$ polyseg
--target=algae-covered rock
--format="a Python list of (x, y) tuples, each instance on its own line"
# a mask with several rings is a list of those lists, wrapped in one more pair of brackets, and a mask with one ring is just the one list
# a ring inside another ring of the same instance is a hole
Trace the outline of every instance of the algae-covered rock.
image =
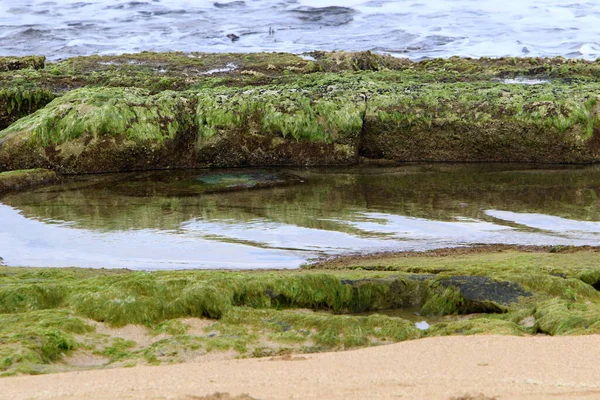
[(5, 128), (20, 118), (30, 114), (43, 107), (56, 97), (49, 91), (41, 88), (24, 85), (7, 88), (0, 88), (0, 130)]
[(425, 300), (421, 308), (421, 314), (426, 315), (438, 315), (484, 313), (505, 313), (511, 303), (518, 303), (521, 297), (527, 297), (533, 294), (526, 291), (518, 284), (511, 282), (494, 280), (484, 276), (450, 276), (452, 277), (439, 278), (430, 282), (426, 290)]
[(7, 57), (0, 57), (0, 72), (18, 70), (27, 68), (40, 69), (44, 68), (45, 64), (45, 56), (35, 56), (15, 57), (9, 56)]
[(346, 51), (334, 52), (315, 51), (308, 54), (316, 59), (314, 69), (327, 72), (336, 72), (349, 70), (360, 71), (399, 70), (407, 68), (413, 65), (413, 62), (406, 58), (399, 58), (388, 55), (374, 53), (370, 51), (352, 52), (344, 52)]
[(538, 329), (544, 333), (552, 335), (594, 334), (600, 333), (600, 308), (597, 303), (587, 302), (576, 302), (559, 299), (552, 299), (537, 306), (535, 314)]
[(198, 161), (203, 165), (224, 166), (349, 164), (357, 161), (356, 144), (362, 128), (362, 119), (364, 112), (364, 101), (350, 92), (322, 91), (287, 87), (277, 88), (268, 87), (264, 89), (252, 89), (241, 91), (201, 92), (197, 94), (197, 112), (199, 135)]
[(301, 91), (291, 88), (237, 91), (163, 92), (153, 95), (142, 89), (81, 88), (70, 92), (55, 100), (45, 108), (19, 121), (0, 133), (0, 169), (47, 167), (67, 173), (84, 173), (216, 165), (227, 166), (346, 164), (356, 161), (356, 141), (361, 129), (365, 103), (348, 93), (320, 93), (314, 89)]
[[(360, 157), (404, 161), (484, 161), (586, 163), (600, 160), (599, 84), (592, 80), (600, 74), (600, 63), (568, 60), (529, 58), (427, 60), (416, 62), (373, 53), (315, 52), (313, 61), (285, 53), (228, 54), (180, 53), (145, 53), (116, 56), (77, 57), (35, 69), (0, 72), (0, 129), (12, 124), (0, 134), (0, 170), (44, 167), (70, 173), (99, 172), (205, 166), (332, 165), (356, 163)], [(504, 81), (508, 77), (535, 77), (535, 85)]]
[(146, 91), (139, 89), (115, 89), (99, 88), (74, 90), (53, 101), (45, 108), (19, 121), (0, 133), (0, 169), (47, 167), (66, 173), (101, 172), (188, 166), (193, 158), (196, 132), (194, 128), (193, 108), (190, 100), (175, 92), (165, 92), (152, 96)]
[(32, 169), (30, 170), (19, 170), (4, 172), (0, 173), (0, 194), (10, 191), (26, 189), (45, 184), (56, 182), (58, 178), (57, 174), (53, 171), (42, 169)]
[(406, 161), (492, 161), (515, 162), (558, 162), (569, 163), (598, 161), (600, 154), (600, 119), (597, 93), (600, 86), (593, 84), (576, 86), (559, 84), (513, 85), (482, 83), (413, 85), (393, 88), (388, 91), (374, 94), (369, 99), (361, 148), (361, 153), (366, 156)]

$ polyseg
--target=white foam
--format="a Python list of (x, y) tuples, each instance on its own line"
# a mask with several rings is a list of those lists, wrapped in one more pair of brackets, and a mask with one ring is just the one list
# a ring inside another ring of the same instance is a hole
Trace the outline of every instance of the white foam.
[[(17, 2), (0, 1), (0, 55), (46, 54), (51, 59), (81, 54), (134, 52), (145, 50), (167, 50), (225, 52), (284, 51), (300, 53), (315, 50), (379, 50), (412, 58), (460, 56), (561, 56), (594, 59), (600, 56), (600, 10), (594, 2), (562, 3), (555, 0), (505, 0), (501, 2), (494, 0), (427, 0), (304, 0), (283, 2), (279, 0), (246, 0), (241, 6), (237, 2), (223, 0), (219, 3), (232, 3), (232, 7), (215, 7), (214, 0), (169, 0), (138, 2), (124, 2), (117, 0), (65, 0), (50, 2), (43, 0), (26, 0)], [(306, 10), (335, 6), (355, 10), (349, 12), (342, 9), (306, 15)], [(240, 34), (240, 40), (233, 42), (225, 36), (231, 32)], [(275, 28), (275, 34), (269, 34), (269, 28)]]

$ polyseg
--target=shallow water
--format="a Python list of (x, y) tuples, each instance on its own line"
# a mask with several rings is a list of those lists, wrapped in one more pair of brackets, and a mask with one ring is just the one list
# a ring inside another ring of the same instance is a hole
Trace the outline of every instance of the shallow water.
[(539, 245), (597, 245), (600, 238), (600, 166), (577, 167), (559, 166), (548, 169), (527, 165), (475, 164), (466, 165), (416, 164), (393, 167), (354, 167), (346, 168), (275, 170), (236, 170), (135, 173), (77, 177), (58, 185), (27, 192), (9, 194), (0, 199), (0, 255), (8, 265), (37, 266), (78, 266), (143, 269), (204, 268), (294, 268), (315, 257), (356, 252), (387, 250), (420, 250), (485, 243), (501, 243)]
[[(600, 8), (595, 1), (565, 2), (553, 0), (456, 0), (452, 1), (434, 0), (239, 0), (235, 1), (149, 0), (124, 1), (118, 0), (0, 0), (0, 55), (44, 54), (53, 59), (84, 54), (136, 52), (145, 50), (164, 51), (170, 50), (224, 52), (279, 51), (300, 53), (315, 50), (372, 50), (413, 58), (460, 56), (561, 56), (594, 59), (600, 56)], [(239, 39), (232, 41), (229, 36), (234, 33)]]

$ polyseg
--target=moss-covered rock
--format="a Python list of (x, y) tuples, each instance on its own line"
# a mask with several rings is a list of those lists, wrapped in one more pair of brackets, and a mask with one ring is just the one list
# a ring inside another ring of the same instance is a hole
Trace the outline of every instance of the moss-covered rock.
[(47, 107), (19, 121), (0, 133), (0, 169), (48, 167), (65, 173), (102, 172), (189, 166), (193, 159), (196, 134), (192, 101), (175, 92), (165, 92), (152, 96), (146, 91), (139, 89), (108, 89), (104, 88), (86, 89), (72, 91), (50, 103)]
[(517, 283), (496, 280), (483, 276), (452, 276), (436, 279), (429, 283), (426, 290), (425, 300), (421, 308), (421, 315), (471, 314), (476, 313), (502, 313), (507, 311), (512, 303), (518, 303), (521, 298), (533, 295), (526, 291)]
[(29, 170), (17, 170), (4, 172), (0, 173), (0, 194), (10, 191), (29, 189), (37, 186), (56, 182), (59, 178), (54, 171), (42, 169), (33, 169)]
[(364, 102), (351, 93), (332, 90), (323, 92), (313, 89), (305, 89), (268, 87), (264, 89), (251, 89), (244, 91), (219, 91), (201, 92), (196, 95), (199, 136), (198, 160), (201, 165), (229, 166), (282, 165), (317, 165), (348, 164), (357, 162), (356, 144), (362, 129), (362, 117), (364, 113)]
[(0, 133), (0, 169), (48, 167), (66, 173), (84, 173), (169, 168), (218, 166), (349, 164), (357, 160), (356, 144), (361, 128), (364, 103), (345, 93), (319, 93), (314, 90), (299, 91), (291, 88), (239, 91), (163, 92), (153, 95), (142, 89), (118, 88), (82, 88), (70, 92), (53, 101), (45, 108), (15, 123)]
[[(0, 72), (0, 129), (12, 124), (0, 134), (0, 170), (46, 167), (65, 172), (98, 172), (202, 166), (325, 165), (356, 163), (360, 156), (398, 161), (493, 161), (583, 163), (600, 160), (599, 85), (593, 80), (600, 75), (600, 64), (596, 62), (535, 58), (471, 59), (455, 58), (415, 62), (372, 53), (316, 52), (313, 61), (285, 53), (229, 54), (177, 53), (147, 53), (106, 56), (79, 57), (49, 64), (38, 70), (30, 68)], [(546, 78), (535, 85), (515, 84), (503, 80), (508, 77)]]
[[(65, 355), (82, 348), (95, 353), (108, 365), (129, 362), (161, 363), (185, 360), (185, 355), (199, 356), (209, 351), (230, 350), (242, 356), (262, 356), (335, 350), (375, 345), (432, 336), (486, 334), (529, 335), (540, 333), (555, 335), (600, 333), (600, 293), (591, 286), (600, 270), (594, 255), (598, 249), (583, 248), (560, 252), (522, 252), (498, 259), (497, 254), (465, 249), (428, 254), (398, 256), (386, 255), (366, 260), (387, 268), (376, 271), (357, 270), (355, 261), (344, 270), (260, 271), (159, 271), (150, 273), (121, 270), (62, 268), (24, 268), (0, 267), (0, 356), (0, 375), (58, 371), (56, 363)], [(143, 324), (156, 337), (145, 344), (94, 333), (94, 326), (110, 332), (110, 325), (121, 326), (128, 324)], [(423, 332), (414, 325), (415, 317), (405, 313), (402, 318), (372, 314), (387, 308), (402, 307), (413, 311), (420, 306), (422, 315), (430, 311), (442, 317), (426, 318), (430, 326)], [(187, 326), (191, 317), (211, 318), (196, 321), (201, 328)], [(371, 315), (339, 315), (344, 313), (370, 311)]]
[(387, 55), (378, 54), (370, 51), (352, 52), (333, 52), (315, 51), (308, 54), (315, 59), (315, 63), (309, 68), (324, 72), (337, 72), (350, 70), (357, 71), (403, 70), (413, 65), (413, 62), (406, 58), (398, 58)]
[(456, 83), (450, 84), (410, 85), (393, 88), (373, 94), (369, 99), (361, 150), (362, 155), (405, 161), (492, 161), (515, 162), (592, 162), (600, 159), (600, 122), (597, 93), (598, 88), (596, 84), (582, 85), (548, 84), (536, 85), (510, 85), (483, 83)]
[(9, 56), (7, 57), (0, 57), (0, 72), (13, 71), (27, 68), (38, 69), (43, 69), (45, 65), (45, 56), (35, 56), (15, 57)]

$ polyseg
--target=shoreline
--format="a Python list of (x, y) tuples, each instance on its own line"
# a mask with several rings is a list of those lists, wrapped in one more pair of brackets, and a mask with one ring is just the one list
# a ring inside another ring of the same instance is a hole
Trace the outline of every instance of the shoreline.
[[(541, 398), (545, 396), (600, 396), (596, 361), (600, 353), (600, 247), (488, 245), (450, 248), (421, 252), (357, 254), (323, 259), (296, 270), (209, 270), (143, 271), (78, 268), (26, 268), (0, 266), (0, 378), (3, 385), (0, 398), (115, 398), (122, 397), (191, 398), (222, 392), (259, 398), (386, 398), (399, 397), (449, 399)], [(47, 64), (42, 57), (0, 59), (0, 193), (59, 181), (63, 175), (181, 168), (352, 165), (372, 159), (374, 164), (421, 161), (454, 162), (519, 162), (583, 164), (600, 162), (600, 98), (597, 94), (600, 63), (560, 58), (438, 59), (416, 62), (370, 53), (321, 52), (311, 61), (287, 53), (215, 54), (152, 53), (78, 57)], [(418, 310), (419, 316), (436, 318), (424, 330), (408, 319), (376, 314), (388, 310)], [(541, 80), (535, 86), (507, 82), (519, 76)]]
[[(64, 373), (47, 376), (3, 378), (0, 399), (112, 399), (116, 398), (229, 399), (246, 394), (245, 399), (376, 399), (410, 398), (414, 399), (465, 400), (575, 398), (596, 398), (600, 393), (597, 360), (600, 356), (600, 335), (561, 338), (545, 337), (526, 338), (498, 336), (454, 337), (431, 338), (353, 351), (273, 358), (202, 362), (165, 366)], [(209, 396), (219, 393), (229, 393), (231, 397)]]
[[(599, 249), (591, 247), (575, 248), (489, 246), (485, 248), (440, 250), (427, 253), (395, 254), (342, 258), (299, 270), (256, 271), (190, 270), (145, 272), (108, 269), (0, 267), (0, 310), (4, 323), (0, 330), (0, 339), (6, 344), (0, 351), (0, 376), (54, 373), (61, 371), (177, 363), (220, 358), (293, 356), (378, 346), (422, 338), (490, 334), (534, 337), (539, 334), (557, 336), (600, 334), (600, 271), (596, 262)], [(416, 313), (431, 323), (423, 328), (413, 321), (416, 317), (388, 316), (387, 310)]]

